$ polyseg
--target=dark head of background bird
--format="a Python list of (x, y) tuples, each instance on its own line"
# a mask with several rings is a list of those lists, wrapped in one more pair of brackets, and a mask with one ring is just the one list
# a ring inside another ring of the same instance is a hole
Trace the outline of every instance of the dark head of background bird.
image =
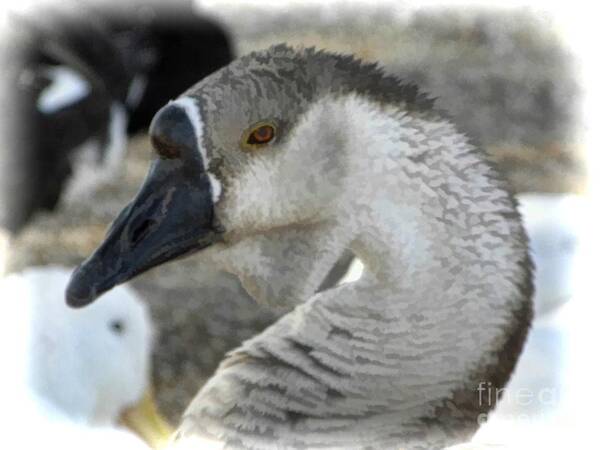
[[(220, 25), (198, 15), (189, 1), (178, 1), (165, 6), (151, 2), (134, 2), (125, 6), (55, 5), (24, 15), (13, 17), (0, 51), (3, 70), (0, 74), (0, 96), (3, 110), (0, 119), (0, 227), (14, 234), (22, 230), (38, 210), (55, 210), (70, 177), (77, 168), (74, 164), (77, 155), (86, 144), (93, 143), (94, 159), (100, 165), (105, 162), (107, 149), (111, 144), (111, 127), (115, 104), (125, 112), (128, 118), (126, 133), (131, 134), (146, 130), (155, 113), (162, 105), (182, 92), (198, 80), (230, 62), (232, 55), (229, 37)], [(78, 76), (86, 89), (84, 93), (49, 109), (40, 108), (40, 99), (56, 82), (56, 68)]]

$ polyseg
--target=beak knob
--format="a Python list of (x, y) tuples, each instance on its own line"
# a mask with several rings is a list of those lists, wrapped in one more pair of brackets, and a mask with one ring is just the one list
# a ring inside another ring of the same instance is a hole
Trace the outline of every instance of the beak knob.
[(154, 149), (161, 158), (168, 159), (178, 159), (182, 157), (182, 152), (198, 152), (197, 143), (197, 136), (193, 125), (185, 109), (175, 103), (170, 103), (158, 111), (151, 123), (149, 131), (151, 142)]

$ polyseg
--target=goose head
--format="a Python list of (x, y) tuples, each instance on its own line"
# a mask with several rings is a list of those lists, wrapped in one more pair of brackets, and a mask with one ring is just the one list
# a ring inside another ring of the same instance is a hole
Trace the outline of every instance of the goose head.
[[(356, 128), (356, 119), (349, 116), (361, 96), (372, 98), (378, 109), (386, 109), (385, 104), (396, 99), (404, 109), (420, 114), (431, 107), (431, 101), (410, 85), (386, 92), (397, 80), (383, 75), (375, 65), (363, 65), (351, 58), (308, 50), (303, 59), (288, 47), (278, 46), (263, 54), (243, 57), (199, 83), (157, 112), (149, 129), (156, 158), (138, 195), (114, 222), (103, 245), (76, 273), (69, 289), (68, 300), (71, 305), (84, 305), (115, 285), (164, 262), (211, 246), (224, 266), (240, 265), (239, 251), (228, 262), (225, 249), (250, 245), (248, 238), (271, 234), (287, 241), (298, 227), (308, 230), (344, 220), (349, 229), (354, 214), (346, 214), (348, 203), (366, 180), (354, 177), (349, 155), (374, 141), (383, 141), (388, 137), (382, 125)], [(258, 248), (266, 267), (265, 253), (278, 250)], [(372, 77), (379, 87), (372, 93)]]
[(70, 271), (60, 267), (38, 267), (7, 276), (0, 285), (0, 291), (5, 308), (12, 308), (11, 323), (5, 324), (2, 338), (4, 349), (15, 353), (10, 373), (14, 376), (10, 385), (26, 383), (24, 396), (38, 399), (44, 410), (52, 411), (73, 423), (89, 426), (115, 426), (121, 421), (153, 444), (159, 439), (166, 440), (167, 426), (152, 408), (150, 393), (150, 361), (152, 346), (152, 326), (148, 308), (128, 287), (120, 287), (107, 295), (106, 302), (85, 310), (76, 310), (66, 307), (61, 295), (69, 278)]

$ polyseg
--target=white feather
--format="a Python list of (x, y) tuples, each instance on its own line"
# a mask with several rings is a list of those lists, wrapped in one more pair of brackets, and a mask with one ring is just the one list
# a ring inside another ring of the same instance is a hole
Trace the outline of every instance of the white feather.
[(198, 107), (195, 101), (189, 97), (181, 97), (169, 103), (180, 106), (186, 113), (188, 115), (196, 136), (197, 144), (202, 157), (205, 169), (208, 168), (209, 162), (210, 162), (207, 155), (206, 150), (203, 144), (204, 124)]
[(45, 72), (52, 81), (40, 94), (37, 101), (37, 110), (45, 114), (51, 114), (55, 112), (79, 101), (88, 95), (91, 90), (90, 84), (75, 71), (65, 66), (49, 67)]

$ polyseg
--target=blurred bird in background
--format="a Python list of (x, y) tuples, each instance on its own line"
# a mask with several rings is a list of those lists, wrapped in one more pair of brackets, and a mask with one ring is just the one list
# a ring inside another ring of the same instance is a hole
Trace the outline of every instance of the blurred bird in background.
[(4, 66), (3, 77), (3, 141), (0, 170), (0, 226), (11, 233), (18, 233), (38, 211), (56, 209), (61, 197), (87, 199), (101, 181), (105, 181), (123, 166), (127, 137), (145, 130), (157, 109), (198, 80), (229, 62), (232, 58), (228, 34), (218, 24), (195, 14), (189, 1), (175, 1), (167, 6), (150, 2), (134, 2), (114, 9), (87, 4), (64, 7), (41, 6), (32, 13), (11, 15), (7, 39), (3, 45)]
[(64, 301), (64, 291), (72, 271), (62, 267), (52, 267), (30, 268), (18, 274), (12, 274), (0, 280), (0, 306), (2, 324), (0, 328), (0, 353), (7, 363), (0, 372), (0, 390), (4, 406), (0, 414), (3, 426), (12, 431), (14, 442), (10, 442), (11, 448), (37, 448), (41, 445), (71, 449), (80, 448), (92, 441), (106, 445), (111, 442), (119, 448), (148, 448), (121, 426), (126, 425), (154, 448), (164, 445), (172, 430), (157, 413), (152, 404), (151, 359), (153, 328), (147, 307), (131, 289), (124, 287), (114, 290), (98, 308), (78, 311), (68, 308)]

